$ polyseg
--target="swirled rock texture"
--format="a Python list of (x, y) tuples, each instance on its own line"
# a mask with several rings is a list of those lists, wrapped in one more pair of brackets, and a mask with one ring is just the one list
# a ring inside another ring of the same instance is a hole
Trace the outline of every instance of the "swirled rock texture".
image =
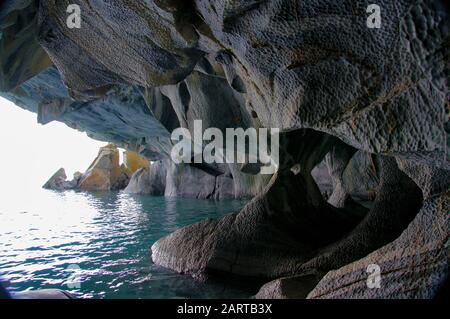
[[(433, 298), (443, 288), (449, 274), (448, 260), (449, 256), (449, 245), (448, 238), (450, 202), (450, 194), (448, 191), (440, 196), (426, 200), (416, 218), (401, 235), (398, 239), (355, 262), (333, 271), (329, 272), (309, 294), (308, 298), (429, 298)], [(370, 286), (370, 265), (377, 265), (381, 268), (379, 288)], [(433, 228), (437, 231), (429, 231)]]
[[(161, 0), (149, 1), (25, 0), (18, 2), (5, 1), (0, 10), (2, 68), (0, 76), (2, 95), (24, 108), (36, 112), (40, 123), (58, 120), (93, 137), (135, 151), (149, 160), (163, 162), (158, 170), (137, 171), (128, 190), (163, 193), (167, 196), (188, 196), (201, 198), (254, 197), (243, 209), (217, 220), (208, 220), (183, 228), (156, 242), (152, 247), (154, 263), (185, 273), (212, 272), (262, 277), (269, 281), (256, 296), (278, 298), (431, 298), (437, 296), (448, 280), (449, 252), (448, 204), (450, 184), (449, 134), (450, 8), (445, 0), (380, 0), (381, 27), (368, 28), (368, 1), (297, 0)], [(203, 128), (280, 128), (280, 155), (276, 174), (262, 175), (258, 166), (250, 163), (202, 163), (177, 165), (171, 161), (171, 132), (176, 128), (186, 128), (193, 136), (195, 120), (202, 120)], [(81, 10), (81, 28), (68, 28), (66, 7), (77, 3)], [(367, 284), (371, 263), (380, 267), (381, 289), (371, 289)], [(46, 69), (47, 58), (54, 64)]]
[(124, 191), (131, 194), (145, 194), (157, 196), (161, 196), (165, 194), (166, 184), (166, 169), (162, 161), (158, 161), (153, 163), (150, 167), (145, 167), (141, 168), (134, 173), (131, 178), (129, 183)]
[(50, 66), (51, 61), (43, 49), (39, 44), (37, 39), (38, 37), (36, 25), (37, 23), (37, 13), (38, 7), (35, 0), (22, 0), (18, 1), (12, 0), (6, 0), (1, 3), (0, 14), (0, 91), (4, 91), (13, 89), (43, 70)]

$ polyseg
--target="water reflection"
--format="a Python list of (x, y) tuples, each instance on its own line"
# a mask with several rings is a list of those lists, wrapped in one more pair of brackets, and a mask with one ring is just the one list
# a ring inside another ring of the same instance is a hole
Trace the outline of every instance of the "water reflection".
[[(80, 297), (115, 298), (162, 298), (231, 297), (248, 296), (248, 291), (225, 286), (221, 284), (204, 284), (197, 282), (186, 276), (182, 276), (157, 267), (151, 263), (149, 247), (158, 239), (180, 227), (208, 218), (216, 218), (240, 209), (244, 205), (244, 201), (212, 201), (143, 196), (135, 196), (122, 193), (87, 193), (71, 191), (63, 192), (55, 192), (40, 190), (27, 201), (19, 202), (6, 199), (0, 202), (0, 276), (10, 282), (10, 289), (14, 291), (47, 288), (57, 288), (69, 290)], [(74, 278), (80, 283), (80, 287), (66, 287), (70, 278)]]

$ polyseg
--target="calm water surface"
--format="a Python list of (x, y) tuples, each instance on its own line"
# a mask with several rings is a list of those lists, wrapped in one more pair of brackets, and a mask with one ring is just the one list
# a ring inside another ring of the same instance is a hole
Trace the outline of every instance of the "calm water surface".
[(91, 298), (229, 298), (250, 297), (249, 288), (231, 286), (218, 282), (201, 283), (187, 276), (177, 274), (152, 264), (150, 246), (157, 240), (183, 226), (208, 218), (216, 218), (240, 209), (245, 203), (241, 201), (215, 201), (127, 195), (123, 193), (88, 193), (71, 191), (61, 192), (38, 190), (34, 195), (22, 197), (22, 201), (12, 198), (1, 198), (0, 203), (0, 277), (11, 292), (48, 288), (57, 288), (70, 291), (78, 297)]

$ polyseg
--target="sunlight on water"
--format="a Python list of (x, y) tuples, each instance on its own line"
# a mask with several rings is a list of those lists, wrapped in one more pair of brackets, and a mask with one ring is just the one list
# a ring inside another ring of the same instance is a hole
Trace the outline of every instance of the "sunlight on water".
[(93, 298), (205, 298), (239, 297), (250, 296), (246, 290), (233, 287), (227, 287), (222, 284), (200, 283), (187, 276), (179, 275), (151, 264), (150, 247), (156, 240), (183, 226), (208, 218), (216, 218), (240, 209), (244, 205), (244, 201), (215, 201), (127, 195), (123, 193), (88, 193), (71, 191), (57, 192), (38, 190), (34, 195), (24, 198), (22, 202), (6, 198), (0, 202), (0, 276), (12, 292), (48, 288), (57, 288), (70, 291), (78, 297)]

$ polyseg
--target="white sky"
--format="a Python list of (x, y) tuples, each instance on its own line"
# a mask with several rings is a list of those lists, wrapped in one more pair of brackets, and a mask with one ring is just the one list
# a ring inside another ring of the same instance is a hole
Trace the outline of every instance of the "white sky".
[(84, 172), (95, 158), (100, 147), (106, 145), (106, 143), (93, 140), (83, 133), (70, 128), (64, 124), (55, 121), (45, 125), (37, 124), (37, 114), (22, 109), (0, 96), (0, 194), (4, 195), (31, 188), (41, 187), (59, 168), (64, 167), (70, 180), (74, 172), (79, 171)]

